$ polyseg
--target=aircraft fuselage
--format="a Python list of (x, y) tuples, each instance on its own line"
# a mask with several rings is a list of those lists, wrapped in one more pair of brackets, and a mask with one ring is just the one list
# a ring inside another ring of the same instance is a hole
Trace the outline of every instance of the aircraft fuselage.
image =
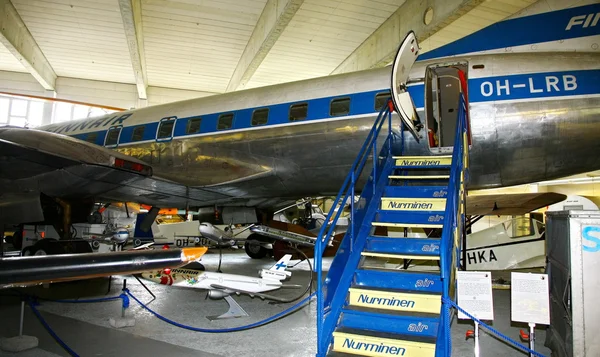
[[(189, 186), (200, 186), (244, 200), (274, 197), (297, 197), (334, 194), (338, 191), (378, 113), (376, 96), (389, 90), (390, 68), (383, 68), (241, 91), (152, 107), (69, 123), (51, 125), (40, 129), (65, 134), (106, 146), (145, 161), (153, 167), (154, 175)], [(443, 69), (458, 65), (467, 72), (470, 128), (472, 137), (470, 156), (471, 174), (470, 189), (500, 187), (552, 179), (600, 169), (600, 101), (600, 55), (589, 53), (514, 53), (458, 57), (417, 62), (411, 72), (409, 90), (424, 126), (419, 143), (404, 131), (406, 155), (433, 155), (447, 153), (448, 147), (431, 147), (427, 134), (434, 114), (441, 124), (440, 134), (454, 119), (456, 114), (445, 96), (456, 82), (441, 69), (433, 79), (428, 79), (427, 66), (439, 64)], [(400, 119), (394, 114), (392, 130), (400, 131)], [(114, 142), (107, 142), (113, 130), (119, 131)], [(437, 102), (447, 104), (432, 111)], [(400, 153), (401, 139), (394, 147)], [(441, 141), (450, 142), (447, 134)]]

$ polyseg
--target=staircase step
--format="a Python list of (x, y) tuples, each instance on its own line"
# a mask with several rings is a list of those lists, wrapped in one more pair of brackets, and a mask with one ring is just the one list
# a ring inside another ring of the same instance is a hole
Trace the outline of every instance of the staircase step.
[(375, 269), (359, 269), (355, 271), (353, 287), (371, 287), (376, 286), (382, 289), (401, 289), (406, 291), (410, 291), (431, 293), (441, 293), (443, 289), (441, 279), (439, 273), (434, 273), (414, 271)]
[(387, 198), (391, 197), (402, 198), (446, 198), (448, 193), (447, 190), (448, 190), (447, 186), (386, 186), (383, 196)]
[(445, 155), (443, 156), (394, 156), (395, 164), (397, 166), (412, 168), (431, 168), (450, 167), (452, 162), (452, 155)]
[(446, 204), (446, 198), (397, 198), (383, 197), (381, 200), (381, 210), (411, 211), (444, 211)]
[(404, 180), (434, 180), (432, 179), (441, 180), (447, 180), (449, 179), (449, 175), (389, 175), (388, 177), (389, 179)]
[(436, 338), (439, 324), (439, 315), (431, 314), (415, 314), (391, 315), (385, 311), (381, 310), (377, 310), (354, 308), (343, 308), (341, 318), (338, 326), (341, 328), (350, 328), (360, 330), (366, 330), (379, 332), (406, 335), (423, 337), (428, 338)]
[(352, 306), (386, 310), (415, 312), (439, 314), (441, 305), (441, 294), (431, 294), (401, 291), (382, 290), (377, 288), (355, 287), (349, 288), (348, 304)]
[(411, 341), (410, 337), (382, 334), (386, 337), (381, 337), (371, 333), (367, 334), (363, 331), (349, 330), (342, 330), (333, 332), (333, 351), (347, 353), (355, 355), (375, 357), (388, 356), (421, 357), (434, 357), (435, 353), (435, 343), (429, 342)]
[(400, 227), (436, 228), (443, 228), (444, 211), (406, 212), (407, 211), (378, 210), (376, 214), (374, 222), (372, 224), (375, 226)]
[(435, 260), (439, 259), (440, 249), (440, 239), (430, 238), (398, 238), (386, 237), (368, 236), (364, 253), (379, 253), (391, 255), (394, 255), (398, 258), (402, 258), (405, 256), (417, 256), (422, 257), (419, 259), (426, 259), (430, 258)]

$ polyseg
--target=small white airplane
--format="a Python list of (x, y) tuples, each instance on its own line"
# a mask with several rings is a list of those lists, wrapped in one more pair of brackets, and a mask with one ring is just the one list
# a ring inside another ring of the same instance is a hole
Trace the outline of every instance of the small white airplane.
[(289, 287), (298, 288), (298, 285), (283, 285), (282, 281), (290, 277), (292, 273), (286, 270), (292, 255), (288, 253), (269, 269), (260, 269), (258, 278), (250, 276), (212, 272), (181, 268), (175, 269), (166, 269), (141, 273), (143, 278), (163, 285), (207, 290), (210, 299), (225, 299), (229, 305), (229, 310), (224, 314), (217, 316), (206, 316), (211, 320), (245, 316), (249, 316), (231, 296), (233, 294), (244, 294), (265, 299), (283, 302), (285, 300), (262, 293), (269, 291), (277, 290), (283, 287)]

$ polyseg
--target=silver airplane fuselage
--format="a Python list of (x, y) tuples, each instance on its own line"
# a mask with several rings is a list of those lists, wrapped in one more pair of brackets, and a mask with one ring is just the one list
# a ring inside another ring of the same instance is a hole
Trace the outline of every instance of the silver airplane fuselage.
[[(154, 175), (188, 186), (203, 187), (232, 197), (230, 203), (251, 205), (269, 198), (317, 196), (337, 193), (379, 111), (375, 106), (375, 95), (389, 91), (391, 70), (387, 67), (235, 92), (151, 107), (63, 124), (55, 124), (40, 128), (104, 145), (108, 130), (119, 130), (117, 142), (107, 146), (152, 165)], [(441, 123), (449, 123), (455, 115), (452, 109), (442, 112), (440, 106), (433, 112), (432, 107), (444, 99), (445, 90), (460, 83), (438, 68), (462, 68), (468, 79), (468, 111), (472, 144), (470, 152), (471, 179), (469, 189), (493, 188), (541, 181), (600, 169), (600, 60), (600, 53), (507, 53), (458, 57), (416, 62), (411, 71), (409, 90), (424, 126), (419, 143), (406, 130), (404, 134), (404, 155), (438, 155), (451, 148), (431, 147), (427, 134), (433, 122), (431, 116), (441, 117)], [(331, 101), (350, 97), (349, 112), (332, 117)], [(293, 104), (308, 104), (305, 120), (289, 121)], [(252, 125), (253, 112), (269, 108), (267, 124)], [(233, 113), (231, 128), (217, 130), (218, 117)], [(170, 134), (160, 139), (161, 122), (174, 121)], [(393, 114), (392, 130), (400, 131), (400, 118)], [(136, 127), (145, 132), (134, 141)], [(401, 140), (396, 143), (396, 152), (400, 151)], [(437, 74), (432, 83), (430, 72)]]

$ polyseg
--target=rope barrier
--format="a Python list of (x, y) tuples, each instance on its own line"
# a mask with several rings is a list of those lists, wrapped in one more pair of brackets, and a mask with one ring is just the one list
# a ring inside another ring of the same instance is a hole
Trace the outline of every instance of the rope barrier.
[(449, 304), (456, 308), (461, 312), (471, 319), (475, 321), (482, 327), (488, 330), (494, 334), (508, 342), (518, 348), (526, 352), (534, 355), (538, 357), (546, 357), (538, 352), (534, 351), (507, 336), (473, 316), (460, 307), (453, 301), (444, 297), (443, 300), (444, 304)]
[(313, 293), (289, 308), (281, 312), (270, 317), (257, 322), (242, 326), (232, 328), (216, 329), (208, 329), (189, 326), (171, 320), (159, 314), (144, 304), (138, 299), (127, 289), (124, 291), (141, 306), (149, 312), (161, 320), (179, 328), (186, 329), (191, 331), (207, 333), (223, 333), (243, 331), (266, 325), (292, 313), (299, 309), (317, 294)]
[(73, 350), (55, 333), (36, 308), (34, 303), (29, 299), (27, 302), (34, 314), (46, 330), (60, 346), (72, 356), (75, 357), (79, 357), (79, 355)]

